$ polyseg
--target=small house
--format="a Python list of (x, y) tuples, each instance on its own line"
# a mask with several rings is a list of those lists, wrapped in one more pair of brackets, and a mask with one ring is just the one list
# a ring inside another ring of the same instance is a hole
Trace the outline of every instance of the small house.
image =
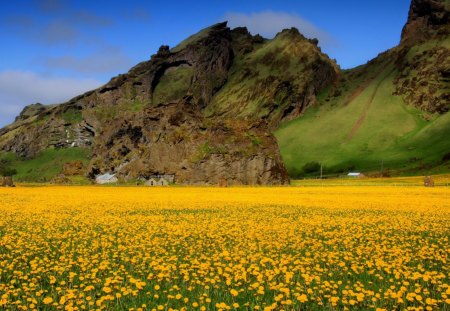
[(164, 178), (160, 178), (160, 179), (157, 184), (159, 186), (168, 186), (169, 184), (169, 182)]
[(145, 182), (144, 185), (149, 186), (155, 186), (157, 185), (157, 181), (153, 178), (151, 178)]
[(95, 179), (95, 182), (98, 184), (107, 184), (114, 183), (118, 182), (118, 178), (114, 174), (107, 173), (102, 175), (97, 175)]
[(147, 186), (167, 186), (169, 185), (169, 181), (164, 178), (151, 178), (144, 183)]
[(350, 172), (346, 175), (349, 177), (361, 178), (365, 176), (362, 173), (358, 172)]

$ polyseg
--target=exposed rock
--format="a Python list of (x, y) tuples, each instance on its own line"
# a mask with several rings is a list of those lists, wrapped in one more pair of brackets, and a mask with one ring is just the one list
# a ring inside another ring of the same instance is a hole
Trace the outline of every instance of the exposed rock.
[(450, 110), (450, 50), (443, 47), (435, 47), (427, 49), (411, 58), (406, 57), (407, 54), (402, 54), (397, 64), (399, 70), (399, 74), (396, 80), (396, 89), (394, 94), (403, 96), (406, 102), (423, 110), (432, 113), (437, 113), (442, 114)]
[(316, 38), (311, 38), (313, 39), (309, 39), (309, 43), (310, 42), (316, 46), (318, 46), (319, 40)]
[(412, 44), (431, 39), (433, 37), (442, 37), (450, 35), (450, 5), (448, 1), (444, 0), (412, 0), (411, 3), (407, 22), (402, 31), (402, 39), (401, 37), (402, 44)]
[(85, 168), (83, 163), (81, 162), (83, 161), (76, 161), (72, 162), (69, 162), (64, 164), (63, 167), (63, 175), (67, 176), (84, 175), (85, 171)]
[(63, 174), (58, 174), (52, 178), (50, 182), (51, 184), (55, 184), (64, 185), (71, 184), (71, 180)]
[(37, 115), (43, 112), (47, 109), (46, 106), (43, 105), (39, 103), (35, 103), (37, 104), (32, 104), (25, 107), (15, 119), (15, 122), (28, 119), (29, 118)]
[[(150, 176), (165, 174), (175, 175), (177, 183), (204, 184), (216, 185), (224, 176), (233, 184), (284, 184), (290, 182), (278, 152), (276, 141), (268, 132), (267, 125), (263, 123), (251, 128), (246, 121), (228, 120), (217, 120), (204, 117), (198, 110), (194, 109), (187, 103), (180, 103), (148, 108), (133, 119), (116, 119), (113, 125), (101, 133), (96, 143), (96, 152), (91, 162), (90, 171), (101, 172), (111, 171), (124, 180), (140, 178), (146, 179)], [(124, 156), (122, 152), (124, 148), (128, 151)], [(173, 123), (174, 118), (182, 121)], [(182, 111), (183, 117), (176, 117)]]

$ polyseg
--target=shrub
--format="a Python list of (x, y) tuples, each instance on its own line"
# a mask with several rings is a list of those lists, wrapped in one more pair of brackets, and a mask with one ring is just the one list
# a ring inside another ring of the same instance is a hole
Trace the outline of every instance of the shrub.
[(304, 165), (303, 168), (302, 167), (304, 173), (307, 174), (315, 173), (320, 171), (321, 164), (315, 161), (311, 161), (313, 162), (309, 162)]
[(17, 174), (17, 170), (9, 166), (7, 162), (1, 161), (0, 164), (0, 176), (12, 176)]

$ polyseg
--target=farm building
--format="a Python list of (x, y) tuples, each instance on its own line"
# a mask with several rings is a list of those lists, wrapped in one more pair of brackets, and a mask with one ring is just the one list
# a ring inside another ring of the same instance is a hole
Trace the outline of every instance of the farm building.
[(350, 172), (346, 175), (349, 177), (353, 177), (360, 178), (364, 177), (364, 174), (363, 174), (359, 172)]
[(174, 183), (175, 181), (175, 174), (155, 174), (150, 176), (150, 180), (152, 178), (158, 181), (162, 179), (164, 179), (169, 183)]
[(166, 179), (162, 178), (158, 181), (158, 184), (156, 185), (161, 186), (168, 186), (169, 184), (169, 183)]
[(104, 184), (115, 183), (119, 181), (115, 175), (115, 174), (106, 173), (106, 174), (101, 175), (97, 175), (95, 179), (95, 182), (98, 184)]
[(147, 186), (167, 186), (169, 185), (169, 181), (168, 181), (164, 178), (151, 178), (144, 183)]
[(153, 178), (151, 178), (145, 182), (144, 185), (149, 186), (156, 186), (157, 184), (157, 180)]

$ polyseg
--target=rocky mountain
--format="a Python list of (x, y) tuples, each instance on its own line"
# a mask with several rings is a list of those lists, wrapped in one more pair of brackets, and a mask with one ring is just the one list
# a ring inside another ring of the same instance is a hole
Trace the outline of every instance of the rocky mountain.
[[(315, 103), (315, 94), (336, 78), (338, 67), (317, 47), (317, 40), (308, 40), (295, 29), (281, 31), (273, 40), (267, 40), (258, 35), (253, 37), (245, 28), (230, 29), (224, 22), (202, 30), (171, 49), (163, 45), (151, 59), (135, 66), (126, 74), (117, 76), (105, 85), (62, 104), (49, 107), (38, 104), (27, 106), (12, 124), (0, 130), (0, 151), (8, 155), (14, 154), (17, 162), (37, 159), (51, 149), (53, 158), (79, 148), (91, 150), (84, 160), (86, 167), (84, 174), (90, 177), (107, 172), (116, 174), (123, 181), (145, 178), (155, 174), (175, 174), (177, 182), (192, 184), (216, 184), (225, 179), (230, 184), (287, 184), (289, 178), (279, 153), (277, 142), (271, 132), (281, 121), (296, 117), (308, 106)], [(26, 172), (19, 172), (19, 177), (26, 179)], [(65, 165), (61, 159), (57, 165)]]
[(449, 20), (450, 2), (442, 0), (413, 0), (410, 7), (408, 19), (403, 29), (399, 45), (381, 54), (364, 65), (348, 70), (341, 71), (334, 83), (317, 95), (318, 103), (305, 111), (301, 116), (290, 122), (284, 123), (276, 132), (284, 160), (291, 175), (303, 175), (302, 167), (308, 162), (319, 162), (327, 167), (327, 173), (332, 174), (354, 170), (383, 173), (389, 170), (407, 174), (426, 174), (430, 172), (450, 171), (450, 112), (450, 25)]
[(231, 29), (224, 22), (204, 29), (172, 48), (163, 45), (149, 60), (142, 62), (98, 89), (88, 92), (60, 105), (46, 106), (38, 104), (27, 106), (12, 124), (0, 130), (0, 157), (18, 167), (18, 179), (48, 180), (64, 171), (63, 167), (70, 167), (70, 162), (83, 163), (83, 169), (76, 171), (92, 179), (97, 174), (112, 173), (124, 182), (161, 174), (175, 175), (177, 182), (189, 184), (217, 184), (226, 180), (230, 184), (286, 184), (289, 179), (285, 164), (291, 176), (301, 175), (302, 167), (309, 162), (323, 162), (329, 171), (336, 172), (352, 169), (375, 170), (383, 163), (392, 169), (438, 167), (450, 158), (450, 69), (449, 0), (412, 0), (408, 18), (399, 45), (381, 54), (366, 64), (350, 70), (340, 70), (338, 65), (320, 50), (317, 39), (307, 39), (295, 28), (283, 30), (270, 40), (251, 34), (243, 27)]

